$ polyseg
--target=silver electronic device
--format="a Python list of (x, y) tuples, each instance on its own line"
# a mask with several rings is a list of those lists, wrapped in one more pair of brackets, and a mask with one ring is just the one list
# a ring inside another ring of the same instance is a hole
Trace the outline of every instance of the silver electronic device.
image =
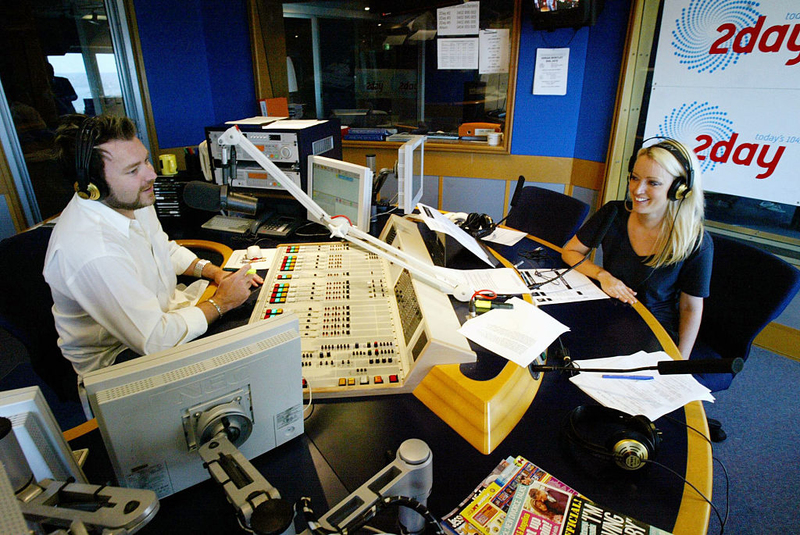
[(158, 499), (153, 491), (88, 484), (64, 439), (38, 387), (31, 387), (0, 393), (0, 495), (0, 533), (45, 533), (55, 530), (69, 529), (71, 533), (133, 534), (148, 523), (160, 509)]
[[(263, 154), (282, 170), (297, 186), (305, 190), (307, 186), (308, 156), (317, 155), (338, 159), (342, 158), (341, 130), (338, 120), (308, 121), (285, 120), (271, 121), (265, 117), (265, 124), (239, 124), (238, 127), (246, 138)], [(230, 154), (226, 154), (226, 148), (219, 145), (219, 138), (232, 124), (222, 124), (205, 128), (212, 170), (213, 181), (220, 185), (226, 184), (236, 188), (250, 188), (268, 190), (283, 190), (279, 180), (260, 166), (245, 151), (240, 151), (235, 154), (235, 164), (231, 165)]]

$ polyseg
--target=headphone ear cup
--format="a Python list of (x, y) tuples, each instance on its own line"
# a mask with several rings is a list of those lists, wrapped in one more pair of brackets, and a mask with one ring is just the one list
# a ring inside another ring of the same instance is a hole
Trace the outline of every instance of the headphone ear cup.
[(681, 200), (686, 197), (690, 190), (686, 184), (684, 177), (676, 177), (673, 181), (668, 192), (668, 198), (673, 201)]
[(644, 466), (645, 461), (652, 459), (653, 453), (648, 446), (648, 441), (646, 437), (636, 431), (628, 430), (621, 430), (611, 436), (608, 443), (608, 448), (613, 457), (615, 464), (621, 468), (627, 470), (636, 470)]

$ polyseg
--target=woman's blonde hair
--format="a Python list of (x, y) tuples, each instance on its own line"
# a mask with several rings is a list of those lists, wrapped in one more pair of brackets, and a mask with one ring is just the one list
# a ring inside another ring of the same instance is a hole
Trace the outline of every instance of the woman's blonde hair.
[(664, 169), (676, 180), (680, 177), (687, 181), (687, 171), (672, 152), (660, 145), (669, 143), (680, 151), (691, 167), (693, 174), (691, 189), (684, 197), (676, 200), (670, 200), (654, 249), (658, 252), (649, 259), (646, 265), (656, 268), (685, 260), (702, 242), (704, 230), (704, 198), (700, 166), (695, 154), (684, 145), (676, 140), (669, 139), (641, 149), (637, 153), (637, 158), (649, 157)]

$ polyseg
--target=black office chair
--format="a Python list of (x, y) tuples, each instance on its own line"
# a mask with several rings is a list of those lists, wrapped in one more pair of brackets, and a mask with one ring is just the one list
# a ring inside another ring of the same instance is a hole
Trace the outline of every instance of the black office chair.
[[(704, 359), (735, 358), (747, 359), (754, 339), (769, 323), (779, 316), (800, 289), (800, 271), (774, 255), (746, 244), (721, 236), (713, 236), (714, 254), (709, 297), (704, 300), (703, 317), (697, 341), (689, 360)], [(694, 377), (713, 392), (727, 389), (731, 385), (733, 374), (698, 374)], [(713, 439), (724, 440), (725, 434), (718, 422), (711, 420), (710, 425)]]
[(51, 292), (42, 274), (45, 255), (52, 228), (48, 227), (39, 227), (0, 241), (0, 272), (4, 273), (7, 281), (0, 295), (0, 326), (21, 342), (28, 352), (31, 365), (38, 376), (51, 387), (62, 401), (78, 401), (77, 377), (70, 362), (64, 358), (57, 344), (57, 335), (51, 310), (53, 303)]
[(527, 186), (522, 189), (518, 199), (510, 211), (505, 223), (509, 227), (522, 231), (549, 242), (557, 246), (562, 246), (577, 232), (589, 211), (589, 205), (573, 197), (547, 189), (534, 186)]

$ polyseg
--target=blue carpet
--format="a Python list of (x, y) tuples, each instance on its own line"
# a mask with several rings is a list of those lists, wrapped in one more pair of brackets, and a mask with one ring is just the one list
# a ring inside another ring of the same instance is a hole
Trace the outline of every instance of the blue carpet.
[[(800, 479), (800, 456), (797, 449), (800, 442), (800, 399), (797, 394), (800, 383), (800, 362), (754, 347), (742, 372), (737, 375), (729, 390), (715, 393), (716, 403), (704, 403), (708, 416), (720, 420), (728, 436), (726, 441), (713, 445), (714, 456), (723, 462), (729, 474), (730, 484), (730, 515), (725, 530), (726, 534), (744, 535), (769, 533), (784, 534), (800, 532), (797, 509), (798, 483)], [(723, 511), (725, 503), (723, 474), (716, 462), (714, 472), (714, 504)], [(708, 533), (713, 534), (719, 533), (719, 524), (713, 514)]]

